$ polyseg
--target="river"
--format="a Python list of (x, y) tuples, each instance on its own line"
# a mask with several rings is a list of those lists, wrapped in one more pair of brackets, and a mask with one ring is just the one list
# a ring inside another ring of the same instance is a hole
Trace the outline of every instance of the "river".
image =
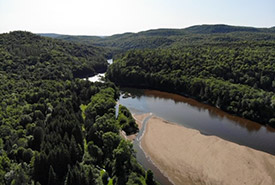
[[(119, 103), (127, 107), (131, 112), (136, 114), (151, 113), (168, 121), (176, 123), (186, 127), (195, 129), (206, 135), (214, 135), (224, 139), (238, 144), (243, 145), (275, 155), (275, 129), (268, 127), (259, 124), (224, 112), (217, 108), (204, 104), (192, 99), (177, 95), (153, 90), (127, 89), (122, 90), (129, 92), (132, 96), (124, 98), (121, 94), (119, 101)], [(137, 151), (137, 159), (146, 169), (151, 168), (160, 184), (170, 184), (167, 180), (143, 153), (139, 145), (137, 139), (134, 143), (134, 147)]]
[[(208, 135), (214, 135), (224, 139), (238, 144), (243, 145), (275, 155), (275, 129), (261, 125), (261, 124), (226, 113), (215, 107), (201, 103), (193, 99), (169, 93), (152, 90), (132, 89), (128, 88), (122, 90), (132, 94), (128, 97), (120, 96), (119, 103), (127, 107), (133, 114), (151, 113), (168, 121), (177, 123), (185, 127), (192, 128), (198, 130), (203, 134)], [(138, 135), (137, 139), (134, 142), (134, 148), (137, 152), (137, 161), (147, 169), (151, 169), (154, 173), (155, 178), (163, 185), (169, 185), (171, 184), (167, 178), (163, 175), (145, 155), (140, 146), (139, 140), (145, 127), (143, 127)], [(106, 75), (103, 73), (89, 78), (89, 81), (96, 82)], [(114, 60), (110, 59), (107, 63), (112, 64)]]
[[(102, 78), (105, 77), (105, 73), (100, 73), (96, 75), (91, 77), (88, 77), (88, 80), (92, 82), (103, 82)], [(107, 61), (110, 66), (113, 62), (113, 59), (108, 59)]]

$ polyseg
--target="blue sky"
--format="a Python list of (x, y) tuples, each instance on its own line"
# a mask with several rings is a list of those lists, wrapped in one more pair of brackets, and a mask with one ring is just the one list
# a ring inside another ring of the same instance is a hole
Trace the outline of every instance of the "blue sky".
[(18, 30), (24, 30), (36, 33), (54, 33), (78, 35), (110, 35), (118, 33), (144, 31), (144, 30), (160, 28), (183, 28), (194, 25), (205, 24), (223, 24), (247, 26), (262, 27), (270, 27), (275, 26), (275, 0), (0, 0), (0, 33)]

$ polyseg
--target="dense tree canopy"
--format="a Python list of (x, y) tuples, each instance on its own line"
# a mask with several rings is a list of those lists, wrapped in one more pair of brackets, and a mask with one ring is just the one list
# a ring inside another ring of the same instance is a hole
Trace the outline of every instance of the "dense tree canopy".
[(16, 73), (18, 78), (31, 79), (50, 79), (54, 80), (59, 79), (71, 79), (77, 77), (82, 77), (91, 76), (99, 72), (107, 71), (107, 62), (105, 59), (103, 49), (91, 46), (81, 45), (68, 42), (61, 42), (61, 41), (43, 37), (27, 32), (18, 31), (7, 34), (0, 34), (0, 61), (1, 69), (7, 73)]
[(262, 123), (274, 126), (275, 114), (274, 104), (275, 92), (275, 41), (246, 41), (244, 42), (231, 42), (220, 44), (206, 44), (191, 46), (182, 46), (179, 44), (169, 48), (164, 49), (144, 50), (137, 50), (128, 52), (110, 66), (107, 75), (109, 79), (122, 86), (130, 86), (152, 88), (168, 91), (190, 96), (218, 107), (228, 112)]
[(100, 184), (125, 184), (132, 179), (131, 173), (145, 185), (146, 174), (142, 167), (137, 163), (131, 143), (125, 141), (120, 137), (119, 132), (123, 128), (115, 117), (115, 108), (116, 101), (119, 96), (119, 91), (113, 83), (94, 83), (77, 78), (106, 70), (107, 63), (102, 50), (98, 48), (86, 46), (45, 38), (26, 32), (11, 32), (13, 33), (0, 35), (0, 131), (0, 184), (8, 185), (13, 184), (70, 185), (81, 184), (85, 185)]
[(43, 37), (27, 32), (17, 31), (0, 35), (0, 171), (0, 184), (39, 184), (43, 185), (66, 184), (106, 184), (110, 185), (115, 184), (155, 184), (151, 170), (146, 172), (136, 161), (134, 151), (131, 143), (120, 138), (119, 132), (123, 130), (128, 134), (136, 133), (138, 128), (126, 107), (120, 106), (118, 117), (114, 117), (116, 101), (119, 96), (119, 90), (112, 82), (94, 83), (79, 79), (106, 71), (107, 67), (106, 57), (114, 56), (118, 59), (109, 67), (107, 77), (118, 85), (153, 88), (189, 96), (218, 107), (228, 112), (275, 127), (275, 35), (274, 28), (268, 29), (262, 29), (221, 25), (206, 25), (192, 27), (185, 29), (163, 29), (153, 30), (137, 33), (127, 33), (108, 37), (56, 36), (64, 41)]

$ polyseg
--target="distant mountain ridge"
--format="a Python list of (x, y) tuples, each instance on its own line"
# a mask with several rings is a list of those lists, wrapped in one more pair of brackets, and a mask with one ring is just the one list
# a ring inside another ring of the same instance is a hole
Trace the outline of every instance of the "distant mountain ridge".
[(138, 32), (139, 33), (128, 32), (120, 34), (116, 34), (109, 36), (101, 37), (103, 36), (96, 36), (82, 35), (76, 36), (60, 34), (50, 33), (38, 33), (38, 35), (54, 38), (70, 36), (73, 37), (91, 37), (106, 38), (111, 37), (115, 38), (123, 36), (136, 35), (142, 35), (159, 36), (163, 36), (180, 35), (188, 33), (204, 34), (217, 33), (221, 33), (242, 32), (275, 32), (275, 26), (268, 28), (258, 28), (254, 27), (238, 26), (234, 26), (223, 24), (216, 24), (212, 25), (208, 24), (204, 24), (202, 25), (196, 25), (185, 28), (179, 29), (166, 28), (152, 29), (144, 31)]
[(261, 28), (238, 26), (233, 26), (221, 24), (217, 24), (215, 25), (200, 25), (192, 26), (187, 28), (179, 29), (169, 29), (165, 28), (148, 30), (135, 33), (129, 33), (117, 34), (110, 36), (103, 37), (95, 36), (72, 36), (68, 35), (48, 34), (40, 34), (40, 35), (83, 44), (98, 46), (102, 47), (109, 48), (110, 52), (110, 55), (116, 54), (127, 51), (133, 49), (145, 49), (162, 48), (169, 47), (175, 45), (186, 45), (207, 44), (235, 42), (266, 40), (275, 40), (275, 27), (267, 28)]
[(231, 26), (222, 24), (219, 24), (215, 25), (206, 25), (192, 26), (185, 29), (186, 30), (193, 33), (205, 34), (218, 33), (222, 33), (239, 32), (261, 32), (265, 30), (266, 29), (261, 28), (247, 27), (235, 26)]
[(55, 38), (62, 36), (62, 34), (50, 33), (38, 33), (38, 35), (46, 37)]

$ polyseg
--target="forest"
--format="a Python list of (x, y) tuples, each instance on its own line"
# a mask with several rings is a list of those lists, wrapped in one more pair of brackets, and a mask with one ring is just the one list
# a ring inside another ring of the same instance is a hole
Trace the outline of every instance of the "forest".
[[(50, 185), (97, 184), (119, 185), (126, 184), (153, 185), (158, 183), (154, 181), (152, 170), (145, 171), (137, 162), (133, 148), (132, 143), (123, 139), (119, 134), (122, 130), (127, 134), (133, 134), (138, 132), (138, 128), (129, 110), (123, 106), (119, 106), (119, 111), (116, 118), (115, 104), (119, 96), (119, 86), (156, 89), (175, 93), (194, 98), (200, 101), (217, 107), (232, 114), (275, 127), (275, 28), (265, 28), (234, 27), (225, 25), (204, 25), (181, 29), (160, 29), (134, 33), (117, 34), (109, 37), (83, 36), (72, 36), (49, 34), (42, 36), (28, 32), (20, 31), (0, 34), (0, 166), (0, 184), (11, 185), (23, 184)], [(84, 78), (107, 71), (105, 83), (95, 82), (90, 82)], [(111, 57), (115, 59), (113, 64), (109, 66), (106, 59)]]
[(274, 127), (275, 125), (275, 44), (274, 40), (268, 41), (262, 41), (244, 41), (221, 43), (212, 43), (197, 45), (182, 45), (180, 42), (168, 48), (147, 49), (139, 50), (132, 50), (120, 55), (108, 69), (107, 76), (110, 80), (121, 86), (156, 89), (175, 93), (191, 97), (219, 108), (227, 112), (264, 124), (268, 124)]
[(115, 107), (119, 94), (119, 89), (111, 82), (101, 83), (97, 82), (93, 83), (81, 78), (105, 71), (107, 67), (106, 52), (101, 48), (46, 38), (27, 32), (17, 31), (0, 35), (0, 96), (1, 100), (0, 111), (0, 184), (11, 185), (33, 184), (40, 185), (71, 185), (80, 184), (85, 185), (100, 184), (104, 185), (127, 184), (151, 185), (156, 183), (150, 170), (146, 171), (137, 163), (132, 143), (123, 139), (119, 134), (122, 129), (128, 134), (136, 133), (138, 129), (129, 111), (124, 107), (120, 107), (118, 120), (115, 116)]
[(68, 35), (48, 34), (41, 34), (41, 35), (67, 41), (89, 45), (104, 47), (107, 53), (108, 57), (116, 58), (118, 54), (124, 53), (130, 50), (140, 49), (144, 49), (169, 48), (178, 45), (184, 46), (210, 44), (227, 44), (231, 42), (260, 41), (268, 41), (275, 40), (275, 27), (269, 28), (260, 28), (224, 25), (222, 24), (215, 25), (202, 25), (192, 26), (187, 28), (181, 29), (155, 29), (144, 31), (136, 33), (126, 33), (113, 35), (104, 37), (92, 36), (72, 36)]

